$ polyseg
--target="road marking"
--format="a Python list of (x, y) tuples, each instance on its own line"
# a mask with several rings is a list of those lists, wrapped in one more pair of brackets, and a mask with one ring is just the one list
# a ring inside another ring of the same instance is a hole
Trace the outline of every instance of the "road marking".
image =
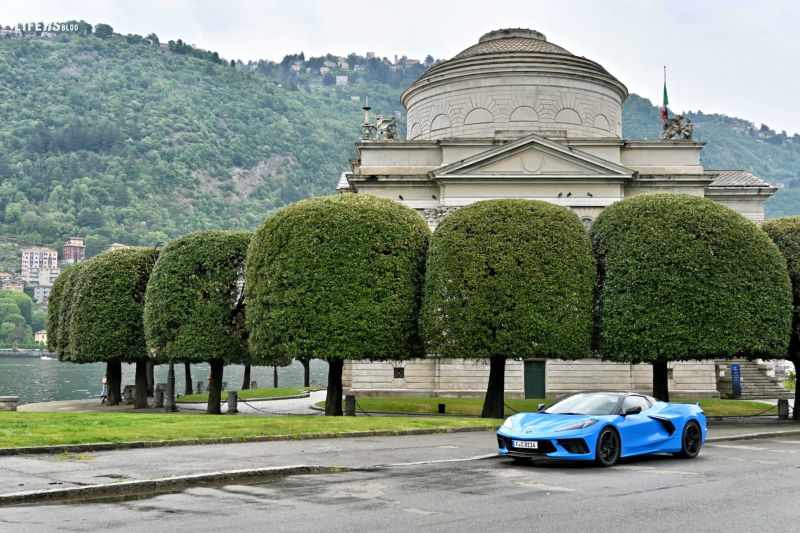
[(518, 481), (513, 484), (533, 489), (548, 492), (584, 492), (580, 489), (571, 488), (553, 485), (549, 485), (537, 482)]
[(387, 467), (411, 466), (431, 464), (448, 463), (465, 462), (484, 459), (495, 458), (499, 457), (496, 453), (486, 454), (474, 456), (466, 458), (461, 458), (438, 460), (424, 461), (401, 463), (396, 463), (381, 465)]
[(760, 451), (764, 451), (768, 448), (761, 447), (741, 445), (737, 445), (715, 444), (711, 444), (711, 446), (718, 448), (737, 449), (743, 450)]
[(625, 465), (618, 465), (613, 469), (618, 470), (631, 470), (639, 472), (659, 475), (674, 476), (681, 476), (686, 475), (690, 476), (701, 475), (703, 474), (699, 472), (676, 470), (647, 466)]
[(428, 511), (416, 508), (402, 508), (403, 511), (415, 514), (426, 516), (437, 514), (443, 514), (438, 512), (432, 511)]

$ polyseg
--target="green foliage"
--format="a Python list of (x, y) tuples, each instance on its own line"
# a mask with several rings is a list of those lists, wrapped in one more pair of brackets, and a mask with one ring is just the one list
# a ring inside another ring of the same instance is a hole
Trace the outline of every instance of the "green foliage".
[[(791, 280), (793, 299), (792, 341), (789, 345), (797, 351), (800, 347), (800, 220), (800, 216), (794, 216), (768, 221), (762, 224), (762, 228), (776, 245), (785, 259)], [(795, 353), (790, 355), (795, 357), (799, 354)]]
[(516, 200), (481, 201), (460, 209), (442, 220), (431, 240), (426, 276), (422, 317), (422, 327), (428, 353), (444, 357), (488, 358), (493, 356), (578, 358), (587, 356), (592, 328), (592, 292), (594, 284), (594, 263), (587, 234), (577, 216), (564, 208), (540, 201)]
[(224, 359), (226, 363), (249, 363), (241, 286), (245, 258), (251, 234), (243, 232), (202, 231), (188, 234), (170, 242), (161, 253), (148, 283), (144, 311), (144, 329), (151, 355), (158, 363), (172, 358), (186, 362), (205, 362), (214, 359)]
[(281, 210), (267, 220), (254, 236), (248, 251), (245, 282), (250, 349), (254, 359), (265, 364), (287, 364), (292, 358), (307, 357), (330, 360), (343, 359), (408, 359), (421, 355), (417, 324), (420, 285), (429, 230), (423, 220), (411, 209), (393, 201), (370, 196), (349, 194), (301, 201)]
[(20, 292), (0, 290), (0, 333), (0, 342), (6, 345), (19, 346), (29, 346), (33, 344), (32, 310), (33, 302), (28, 295)]
[(142, 318), (146, 285), (158, 253), (151, 248), (128, 248), (108, 251), (82, 263), (72, 297), (71, 314), (69, 325), (69, 350), (70, 360), (82, 363), (108, 361), (135, 362), (149, 357), (144, 337)]
[(75, 288), (79, 281), (80, 273), (91, 260), (69, 266), (55, 280), (48, 302), (48, 314), (47, 329), (48, 349), (57, 353), (61, 361), (70, 361), (70, 327), (74, 298)]
[(713, 201), (693, 196), (660, 194), (639, 196), (621, 201), (605, 209), (592, 226), (592, 242), (598, 263), (598, 342), (600, 355), (605, 359), (630, 362), (697, 360), (719, 357), (783, 357), (789, 337), (791, 310), (791, 287), (783, 258), (764, 232), (737, 213)]
[[(148, 44), (129, 44), (121, 35), (102, 38), (65, 35), (54, 42), (0, 37), (0, 188), (0, 234), (40, 244), (59, 245), (71, 235), (86, 236), (87, 256), (95, 255), (112, 242), (149, 245), (199, 229), (254, 229), (263, 221), (265, 213), (310, 195), (332, 193), (341, 170), (346, 169), (359, 133), (363, 101), (352, 101), (351, 96), (370, 95), (370, 103), (387, 115), (401, 109), (397, 89), (357, 82), (346, 87), (293, 91), (279, 86), (278, 78), (251, 74)], [(5, 268), (18, 268), (18, 255)]]

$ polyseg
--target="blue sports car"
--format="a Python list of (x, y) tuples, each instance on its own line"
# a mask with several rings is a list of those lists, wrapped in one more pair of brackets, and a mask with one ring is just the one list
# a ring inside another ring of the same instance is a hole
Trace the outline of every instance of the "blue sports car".
[(626, 392), (579, 392), (562, 398), (547, 408), (542, 404), (538, 413), (518, 413), (508, 418), (497, 432), (499, 453), (520, 462), (541, 458), (594, 461), (603, 466), (612, 466), (622, 457), (656, 453), (671, 453), (679, 457), (693, 458), (698, 455), (707, 435), (706, 419), (701, 407), (695, 404), (666, 403), (645, 395)]

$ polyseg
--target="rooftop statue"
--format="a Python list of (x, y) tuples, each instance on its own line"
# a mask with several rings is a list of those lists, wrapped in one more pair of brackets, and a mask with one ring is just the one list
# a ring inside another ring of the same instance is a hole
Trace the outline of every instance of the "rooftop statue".
[(396, 117), (384, 119), (382, 115), (377, 115), (376, 120), (376, 125), (375, 127), (378, 139), (384, 138), (387, 140), (397, 140), (398, 137), (396, 121)]
[(693, 125), (690, 119), (686, 119), (686, 124), (682, 115), (676, 115), (675, 117), (666, 119), (663, 124), (661, 138), (663, 140), (669, 140), (677, 136), (681, 140), (693, 140)]

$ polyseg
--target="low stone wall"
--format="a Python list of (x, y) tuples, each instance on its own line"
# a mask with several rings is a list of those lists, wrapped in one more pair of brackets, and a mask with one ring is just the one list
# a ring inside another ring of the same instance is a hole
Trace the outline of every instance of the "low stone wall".
[[(343, 384), (346, 392), (362, 396), (405, 396), (480, 397), (485, 394), (488, 381), (489, 367), (487, 359), (469, 359), (425, 358), (396, 362), (346, 362), (343, 375)], [(590, 359), (577, 361), (547, 360), (545, 380), (546, 395), (551, 398), (579, 390), (629, 390), (648, 394), (652, 393), (652, 370), (650, 365), (636, 365), (613, 363)], [(716, 386), (715, 366), (713, 361), (670, 363), (670, 395), (677, 398), (719, 397)], [(511, 359), (506, 362), (505, 382), (507, 398), (525, 398), (524, 373), (524, 361)], [(395, 378), (395, 368), (402, 368), (403, 378)]]
[(16, 411), (19, 401), (19, 396), (0, 396), (0, 411)]

